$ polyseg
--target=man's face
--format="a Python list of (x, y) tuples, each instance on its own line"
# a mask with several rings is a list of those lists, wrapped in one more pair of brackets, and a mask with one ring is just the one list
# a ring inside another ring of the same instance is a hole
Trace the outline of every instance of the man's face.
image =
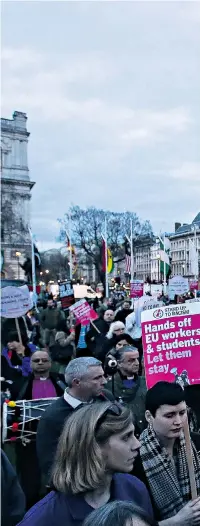
[(128, 351), (124, 353), (122, 358), (120, 362), (118, 362), (118, 368), (121, 373), (123, 376), (132, 377), (133, 375), (138, 373), (139, 367), (139, 354), (138, 350), (134, 350), (132, 351)]
[(123, 305), (123, 309), (125, 310), (129, 310), (130, 309), (130, 305), (129, 302), (125, 301)]
[(49, 299), (47, 303), (48, 308), (53, 308), (54, 306), (54, 301), (51, 299)]
[(77, 384), (78, 390), (80, 393), (80, 399), (87, 401), (88, 401), (99, 395), (100, 395), (104, 386), (107, 382), (104, 376), (104, 372), (102, 366), (93, 366), (89, 367), (88, 372)]
[(151, 416), (153, 428), (158, 437), (161, 438), (170, 439), (179, 437), (182, 430), (187, 417), (187, 412), (186, 405), (185, 401), (184, 401), (175, 406), (171, 405), (163, 405), (158, 408), (156, 412), (155, 417)]
[(112, 323), (114, 319), (114, 311), (110, 309), (111, 310), (106, 310), (106, 312), (104, 314), (104, 320), (108, 323)]
[(47, 352), (45, 351), (37, 351), (33, 353), (31, 360), (31, 365), (32, 371), (34, 375), (39, 375), (43, 376), (47, 375), (50, 370), (51, 366), (51, 361), (49, 356)]

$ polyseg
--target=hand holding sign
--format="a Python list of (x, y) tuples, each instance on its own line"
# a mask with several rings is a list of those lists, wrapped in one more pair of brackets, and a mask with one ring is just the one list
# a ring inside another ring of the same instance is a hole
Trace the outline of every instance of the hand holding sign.
[(87, 325), (88, 323), (93, 321), (98, 318), (98, 314), (93, 310), (85, 299), (82, 299), (70, 307), (69, 310), (75, 315), (77, 324)]

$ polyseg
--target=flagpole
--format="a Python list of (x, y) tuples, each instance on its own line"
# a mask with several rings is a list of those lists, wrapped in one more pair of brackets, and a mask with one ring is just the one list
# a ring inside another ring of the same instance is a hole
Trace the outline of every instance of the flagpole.
[(70, 251), (70, 279), (71, 281), (73, 276), (72, 261), (72, 250), (71, 235), (71, 214), (70, 212), (69, 219), (69, 235)]
[(133, 281), (134, 275), (134, 269), (133, 252), (133, 223), (131, 218), (130, 222), (131, 230), (130, 241), (131, 257), (131, 281)]
[(166, 294), (166, 262), (165, 260), (166, 254), (165, 247), (166, 249), (165, 244), (165, 235), (164, 233), (163, 241), (164, 257), (164, 294)]
[(107, 268), (108, 262), (107, 245), (107, 219), (105, 215), (105, 286), (106, 298), (109, 298), (109, 292), (108, 279), (108, 275)]
[(32, 277), (33, 295), (33, 302), (35, 306), (37, 302), (36, 282), (36, 278), (35, 261), (34, 244), (33, 236), (30, 226), (29, 228), (29, 232), (31, 240), (31, 244), (32, 260)]

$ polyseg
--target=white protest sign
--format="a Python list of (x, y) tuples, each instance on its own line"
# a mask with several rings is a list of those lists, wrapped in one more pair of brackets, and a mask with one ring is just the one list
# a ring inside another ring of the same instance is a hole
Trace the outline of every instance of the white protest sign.
[(185, 301), (185, 303), (191, 303), (200, 302), (200, 297), (196, 297), (198, 298), (193, 298)]
[(1, 289), (1, 317), (10, 318), (17, 318), (24, 315), (32, 308), (33, 304), (28, 287), (25, 285), (21, 287), (9, 286)]
[(142, 296), (134, 305), (134, 309), (136, 320), (136, 325), (139, 327), (141, 327), (141, 313), (146, 310), (150, 310), (158, 307), (163, 306), (163, 302), (158, 300), (157, 299), (157, 298), (150, 296)]
[(188, 279), (181, 276), (174, 276), (173, 278), (169, 279), (169, 297), (170, 299), (174, 299), (175, 294), (176, 295), (180, 296), (186, 294), (189, 290), (189, 283)]

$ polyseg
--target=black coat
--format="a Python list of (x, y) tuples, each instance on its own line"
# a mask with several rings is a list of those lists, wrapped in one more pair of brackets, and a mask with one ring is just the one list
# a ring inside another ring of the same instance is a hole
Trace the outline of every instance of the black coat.
[(17, 478), (17, 476), (5, 453), (1, 449), (1, 526), (15, 526), (23, 517), (25, 513), (25, 497)]
[[(91, 354), (95, 355), (98, 348), (101, 347), (104, 340), (105, 336), (109, 330), (110, 326), (109, 322), (108, 324), (104, 319), (99, 318), (99, 319), (93, 322), (93, 324), (90, 329), (87, 333), (85, 339), (88, 348), (91, 353)], [(94, 327), (94, 324), (97, 328), (97, 331)]]
[[(32, 398), (32, 392), (34, 376), (33, 374), (30, 374), (30, 376), (24, 380), (24, 378), (20, 390), (18, 391), (17, 398), (19, 400), (31, 400)], [(58, 397), (62, 396), (64, 391), (66, 387), (66, 385), (64, 382), (64, 377), (61, 375), (53, 373), (50, 373), (49, 377), (53, 384), (55, 388), (57, 396)]]
[[(55, 455), (58, 442), (60, 436), (62, 432), (66, 420), (75, 409), (65, 401), (64, 396), (63, 396), (54, 402), (49, 406), (40, 420), (37, 431), (36, 443), (37, 447), (37, 451), (40, 468), (42, 473), (45, 477), (46, 483), (48, 483), (50, 479), (49, 473), (50, 474)], [(100, 396), (95, 399), (98, 401), (105, 401), (109, 400), (113, 401), (115, 399), (109, 391), (105, 391)]]
[(127, 316), (133, 312), (133, 310), (131, 309), (123, 309), (118, 311), (115, 317), (115, 321), (119, 321), (125, 324), (126, 318)]

